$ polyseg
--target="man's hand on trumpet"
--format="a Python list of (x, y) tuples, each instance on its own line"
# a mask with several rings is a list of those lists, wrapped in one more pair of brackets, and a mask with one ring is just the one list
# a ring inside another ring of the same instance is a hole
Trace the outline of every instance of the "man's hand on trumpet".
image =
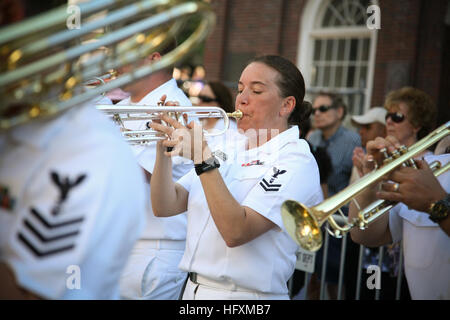
[[(431, 204), (445, 197), (446, 193), (428, 165), (425, 160), (414, 160), (417, 168), (400, 166), (386, 177), (386, 181), (381, 184), (381, 188), (376, 194), (376, 198), (397, 202), (401, 202), (405, 204), (411, 209), (423, 212), (428, 212)], [(387, 136), (386, 139), (378, 138), (367, 143), (368, 155), (372, 155), (373, 159), (378, 163), (382, 163), (382, 150), (386, 150), (390, 153), (399, 148), (400, 144), (397, 139), (391, 136)]]
[(393, 182), (383, 182), (381, 190), (377, 192), (376, 196), (381, 199), (404, 203), (411, 209), (423, 212), (427, 212), (431, 204), (446, 197), (446, 193), (428, 165), (425, 160), (416, 160), (417, 169), (410, 167), (400, 167), (394, 171), (389, 176), (389, 180)]

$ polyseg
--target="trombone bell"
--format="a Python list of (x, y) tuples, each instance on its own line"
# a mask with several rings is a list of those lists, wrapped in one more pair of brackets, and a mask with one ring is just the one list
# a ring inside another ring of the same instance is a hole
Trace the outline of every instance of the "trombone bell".
[(311, 213), (309, 208), (298, 202), (291, 200), (287, 200), (282, 204), (281, 213), (284, 224), (288, 233), (291, 237), (298, 245), (307, 250), (313, 252), (319, 250), (322, 245), (323, 241), (322, 233), (320, 227), (313, 214)]

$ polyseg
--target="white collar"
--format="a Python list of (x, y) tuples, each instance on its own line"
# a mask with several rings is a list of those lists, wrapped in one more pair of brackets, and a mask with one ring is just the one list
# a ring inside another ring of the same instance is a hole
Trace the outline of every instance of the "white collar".
[(299, 140), (299, 127), (295, 125), (282, 132), (259, 147), (248, 150), (248, 152), (254, 152), (270, 154), (275, 150), (279, 150), (283, 148), (287, 144)]
[(150, 92), (145, 96), (138, 102), (131, 102), (131, 98), (129, 97), (117, 103), (117, 105), (122, 105), (126, 104), (133, 105), (156, 105), (157, 101), (161, 98), (162, 95), (166, 94), (166, 95), (172, 90), (175, 88), (178, 88), (176, 81), (174, 78), (173, 78), (168, 81), (162, 84)]

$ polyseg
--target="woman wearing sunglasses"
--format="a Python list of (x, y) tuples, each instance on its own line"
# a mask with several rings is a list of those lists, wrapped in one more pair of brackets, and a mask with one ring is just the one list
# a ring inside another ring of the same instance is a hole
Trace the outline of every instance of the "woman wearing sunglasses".
[(433, 128), (437, 113), (436, 108), (431, 99), (426, 93), (418, 89), (410, 87), (406, 87), (390, 92), (387, 97), (385, 103), (385, 108), (387, 109), (386, 120), (386, 130), (388, 136), (393, 136), (403, 145), (409, 147), (419, 140), (427, 135)]

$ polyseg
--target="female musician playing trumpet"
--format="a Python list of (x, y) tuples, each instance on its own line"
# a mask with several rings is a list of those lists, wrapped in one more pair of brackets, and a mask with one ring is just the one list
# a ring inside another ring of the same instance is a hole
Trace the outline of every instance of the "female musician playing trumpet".
[[(237, 157), (223, 161), (216, 159), (205, 141), (199, 124), (191, 123), (186, 127), (164, 115), (163, 120), (174, 127), (154, 123), (150, 126), (174, 139), (158, 142), (157, 157), (151, 183), (151, 196), (154, 213), (158, 216), (165, 214), (171, 216), (187, 210), (188, 221), (186, 249), (179, 267), (191, 273), (183, 297), (185, 299), (288, 299), (287, 282), (294, 270), (297, 246), (287, 233), (283, 224), (280, 212), (281, 205), (285, 199), (298, 199), (312, 206), (322, 200), (318, 168), (306, 141), (299, 139), (298, 127), (289, 125), (309, 116), (312, 107), (303, 101), (305, 90), (304, 80), (299, 70), (290, 61), (278, 56), (264, 56), (255, 59), (243, 70), (239, 81), (235, 107), (243, 112), (243, 117), (238, 120), (238, 127), (246, 137), (246, 146)], [(193, 160), (196, 167), (174, 184), (171, 178), (171, 155), (180, 154)], [(166, 147), (174, 147), (173, 151), (168, 152)]]

